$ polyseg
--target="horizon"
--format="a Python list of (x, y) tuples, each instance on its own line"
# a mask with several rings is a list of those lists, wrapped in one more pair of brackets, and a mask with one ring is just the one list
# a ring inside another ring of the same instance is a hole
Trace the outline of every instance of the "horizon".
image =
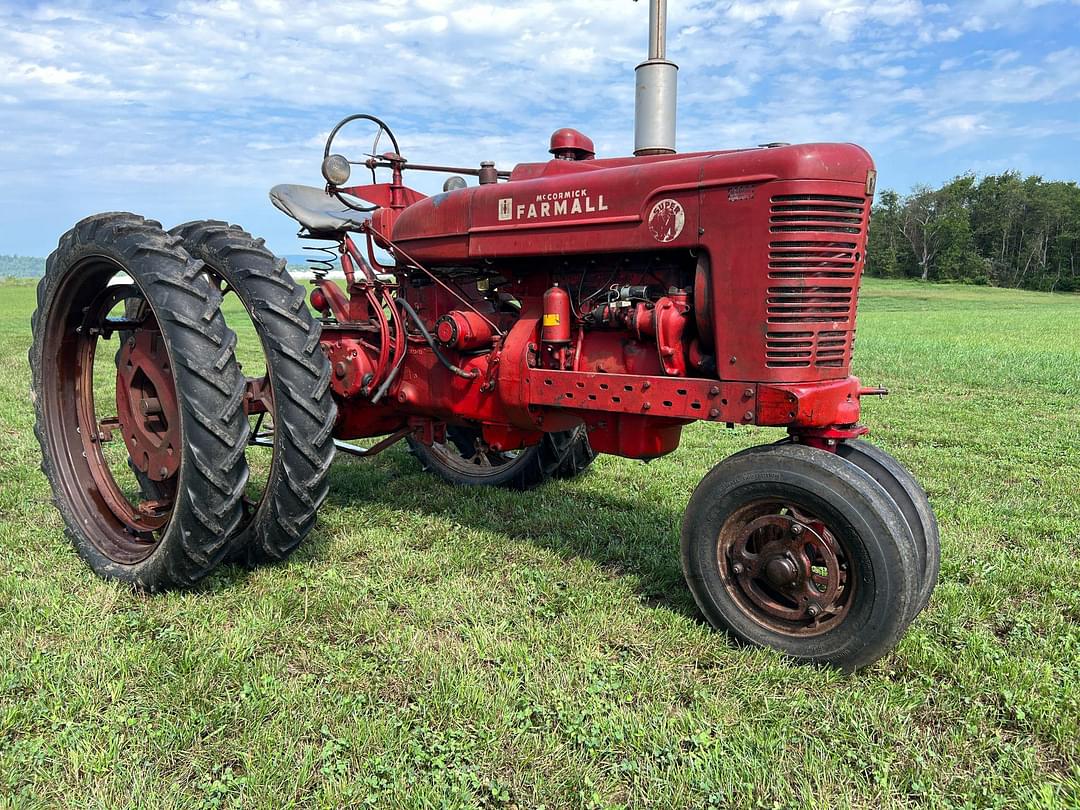
[[(165, 4), (74, 1), (55, 3), (0, 2), (5, 21), (0, 28), (0, 202), (4, 210), (0, 255), (43, 257), (79, 218), (101, 210), (131, 210), (170, 225), (197, 218), (227, 218), (262, 236), (279, 255), (301, 256), (295, 223), (271, 207), (266, 192), (279, 181), (318, 184), (323, 139), (337, 120), (352, 112), (368, 111), (387, 120), (412, 161), (469, 166), (493, 158), (501, 168), (547, 159), (547, 139), (553, 129), (571, 125), (593, 138), (601, 157), (632, 152), (634, 66), (646, 56), (648, 4), (603, 0), (569, 17), (564, 5), (536, 0), (497, 6), (430, 0), (306, 4), (301, 14), (280, 0), (254, 0), (245, 11), (234, 0), (173, 0)], [(903, 0), (875, 4), (736, 0), (722, 5), (671, 2), (667, 56), (679, 64), (678, 149), (685, 152), (774, 142), (854, 141), (868, 148), (877, 163), (880, 187), (904, 193), (918, 184), (935, 186), (967, 171), (982, 175), (1012, 170), (1050, 180), (1076, 181), (1080, 123), (1080, 3), (1012, 0), (934, 4)], [(444, 175), (412, 174), (409, 181), (426, 194), (439, 190)], [(359, 61), (366, 67), (354, 75), (347, 68)]]

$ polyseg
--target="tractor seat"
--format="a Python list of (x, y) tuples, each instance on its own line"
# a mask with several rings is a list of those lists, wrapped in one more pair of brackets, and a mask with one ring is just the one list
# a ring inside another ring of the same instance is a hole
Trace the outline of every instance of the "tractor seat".
[(338, 199), (321, 188), (291, 184), (281, 184), (272, 188), (269, 194), (272, 202), (276, 207), (297, 221), (312, 234), (325, 234), (359, 230), (363, 224), (371, 218), (371, 213), (352, 210), (341, 203)]

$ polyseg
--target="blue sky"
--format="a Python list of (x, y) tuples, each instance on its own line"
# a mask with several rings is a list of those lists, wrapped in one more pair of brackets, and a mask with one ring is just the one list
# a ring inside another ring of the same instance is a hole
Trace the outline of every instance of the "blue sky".
[[(61, 233), (82, 216), (101, 210), (132, 210), (171, 224), (207, 216), (234, 221), (263, 236), (278, 253), (298, 253), (294, 224), (270, 206), (265, 192), (276, 182), (318, 183), (322, 141), (334, 122), (347, 113), (367, 110), (386, 119), (396, 131), (405, 155), (415, 161), (470, 165), (492, 158), (501, 166), (546, 158), (547, 136), (558, 126), (575, 126), (594, 138), (600, 155), (626, 154), (633, 148), (633, 68), (646, 50), (647, 3), (618, 0), (489, 3), (452, 0), (221, 0), (0, 2), (0, 253), (47, 254)], [(680, 68), (678, 146), (685, 151), (778, 141), (849, 140), (864, 144), (877, 159), (881, 186), (905, 190), (917, 183), (934, 184), (967, 170), (985, 173), (1013, 168), (1055, 179), (1080, 179), (1080, 0), (996, 0), (950, 3), (909, 0), (769, 0), (708, 3), (670, 0), (668, 52)], [(441, 177), (412, 175), (418, 189), (436, 191)]]

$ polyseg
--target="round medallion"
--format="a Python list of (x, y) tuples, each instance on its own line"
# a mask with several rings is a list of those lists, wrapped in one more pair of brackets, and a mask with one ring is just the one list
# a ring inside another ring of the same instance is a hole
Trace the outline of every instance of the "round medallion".
[(682, 231), (685, 223), (685, 213), (681, 204), (676, 200), (668, 198), (659, 201), (654, 205), (649, 215), (648, 221), (650, 232), (656, 240), (663, 243), (672, 241), (678, 237)]

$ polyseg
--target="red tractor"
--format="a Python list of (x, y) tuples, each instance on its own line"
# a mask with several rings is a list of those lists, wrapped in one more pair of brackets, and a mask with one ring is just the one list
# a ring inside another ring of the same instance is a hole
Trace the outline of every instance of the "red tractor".
[[(221, 221), (192, 222), (165, 232), (158, 223), (125, 212), (91, 216), (62, 236), (39, 286), (30, 359), (42, 463), (74, 546), (96, 573), (150, 590), (191, 585), (228, 558), (255, 563), (284, 559), (308, 535), (325, 495), (335, 447), (370, 456), (404, 438), (427, 469), (456, 484), (527, 488), (582, 472), (598, 452), (649, 460), (676, 450), (684, 426), (696, 420), (787, 428), (787, 439), (741, 452), (717, 464), (692, 494), (682, 525), (682, 560), (687, 582), (706, 620), (741, 640), (850, 670), (887, 653), (929, 599), (939, 567), (938, 529), (925, 493), (898, 461), (861, 439), (860, 397), (874, 393), (849, 373), (875, 170), (869, 154), (851, 144), (767, 145), (759, 148), (678, 154), (674, 151), (675, 66), (663, 56), (664, 3), (652, 1), (650, 58), (638, 66), (635, 156), (598, 158), (589, 138), (570, 128), (553, 133), (550, 160), (499, 171), (488, 161), (475, 170), (415, 164), (403, 157), (394, 133), (372, 115), (349, 116), (332, 131), (323, 157), (324, 187), (278, 186), (270, 193), (274, 204), (299, 222), (301, 238), (320, 240), (344, 274), (344, 288), (319, 269), (308, 296), (260, 239)], [(220, 306), (226, 292), (239, 297), (261, 340), (267, 373), (245, 378)], [(376, 146), (354, 163), (332, 149), (344, 125), (377, 126)], [(443, 193), (428, 197), (403, 184), (405, 171), (451, 172)], [(247, 487), (249, 446), (272, 447), (265, 485), (254, 496)], [(348, 185), (353, 165), (371, 170), (371, 184)], [(385, 436), (363, 451), (343, 440)], [(99, 384), (103, 357), (114, 393)]]

